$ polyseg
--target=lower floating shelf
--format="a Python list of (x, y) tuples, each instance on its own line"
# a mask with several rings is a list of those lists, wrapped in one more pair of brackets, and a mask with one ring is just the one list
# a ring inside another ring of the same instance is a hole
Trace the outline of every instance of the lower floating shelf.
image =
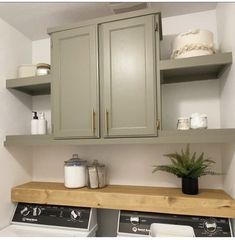
[(132, 186), (128, 186), (110, 185), (104, 188), (95, 190), (86, 188), (76, 189), (68, 189), (64, 187), (63, 183), (43, 182), (31, 182), (14, 187), (11, 192), (11, 198), (13, 202), (21, 202), (41, 204), (47, 204), (101, 208), (153, 212), (175, 214), (221, 217), (235, 218), (235, 200), (223, 191), (221, 190), (201, 189), (198, 195), (186, 195), (181, 192), (181, 189), (175, 188), (152, 187)]

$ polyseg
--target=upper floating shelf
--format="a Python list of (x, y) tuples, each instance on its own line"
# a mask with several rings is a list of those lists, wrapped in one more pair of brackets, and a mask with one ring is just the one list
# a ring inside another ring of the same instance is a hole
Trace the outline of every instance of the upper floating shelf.
[[(214, 79), (219, 77), (223, 72), (232, 62), (232, 53), (230, 52), (228, 53), (219, 53), (211, 55), (202, 56), (187, 58), (180, 59), (162, 60), (160, 62), (160, 68), (162, 79), (162, 84), (199, 80)], [(51, 84), (51, 78), (50, 74), (45, 76), (39, 76), (23, 78), (12, 79), (6, 80), (6, 87), (9, 89), (16, 89), (25, 93), (32, 95), (41, 95), (50, 94)]]
[(219, 53), (211, 55), (200, 56), (196, 57), (184, 58), (180, 59), (162, 60), (160, 62), (160, 68), (162, 79), (162, 84), (171, 83), (183, 82), (199, 80), (215, 79), (219, 77), (224, 71), (232, 62), (232, 52), (226, 53)]
[(33, 96), (36, 95), (43, 95), (50, 94), (51, 84), (51, 76), (49, 75), (43, 75), (45, 76), (40, 76), (28, 77), (24, 78), (10, 79), (6, 81), (6, 87), (9, 89), (15, 89), (31, 95)]
[(159, 131), (158, 137), (132, 138), (128, 138), (90, 139), (67, 139), (55, 140), (52, 135), (18, 135), (6, 136), (6, 139), (4, 143), (5, 146), (18, 145), (34, 146), (41, 145), (94, 145), (117, 144), (160, 144), (183, 143), (228, 143), (235, 142), (235, 129), (206, 129), (202, 130), (188, 130), (182, 131), (178, 130), (168, 131)]

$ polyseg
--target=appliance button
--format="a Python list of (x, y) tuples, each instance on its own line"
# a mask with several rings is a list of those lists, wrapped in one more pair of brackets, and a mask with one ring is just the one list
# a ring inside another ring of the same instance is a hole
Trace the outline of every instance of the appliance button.
[(217, 229), (217, 226), (216, 219), (212, 218), (205, 220), (204, 225), (205, 230), (210, 233), (214, 233)]
[(140, 221), (139, 216), (131, 216), (130, 218), (130, 222), (134, 225), (138, 225)]

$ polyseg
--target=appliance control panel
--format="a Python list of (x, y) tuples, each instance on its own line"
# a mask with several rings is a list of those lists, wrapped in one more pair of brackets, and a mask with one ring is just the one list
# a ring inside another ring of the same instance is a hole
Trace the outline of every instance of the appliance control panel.
[(18, 203), (13, 217), (12, 222), (22, 223), (26, 223), (42, 225), (56, 226), (74, 228), (84, 229), (88, 229), (89, 225), (89, 221), (91, 216), (91, 208), (79, 207), (60, 206), (54, 205), (29, 204), (29, 203)]
[(139, 235), (150, 235), (150, 227), (152, 223), (158, 223), (178, 225), (184, 225), (191, 226), (193, 229), (196, 237), (233, 237), (230, 223), (230, 219), (226, 218), (203, 217), (199, 216), (193, 216), (177, 215), (154, 213), (150, 213), (130, 211), (120, 211), (119, 216), (119, 226), (118, 233), (130, 234)]

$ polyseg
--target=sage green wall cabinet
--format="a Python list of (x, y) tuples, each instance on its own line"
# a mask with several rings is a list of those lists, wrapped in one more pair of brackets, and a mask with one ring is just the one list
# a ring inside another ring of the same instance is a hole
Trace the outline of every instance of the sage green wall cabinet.
[(101, 97), (102, 101), (101, 108), (103, 132), (104, 137), (147, 136), (153, 136), (157, 135), (156, 122), (156, 76), (155, 49), (156, 43), (155, 30), (156, 20), (153, 14), (146, 16), (133, 18), (102, 24), (100, 28), (100, 58), (101, 84), (102, 90)]
[(82, 27), (70, 30), (59, 32), (52, 34), (52, 101), (53, 125), (53, 133), (55, 138), (95, 138), (99, 137), (99, 97), (98, 74), (98, 46), (97, 25), (91, 25), (93, 26)]

